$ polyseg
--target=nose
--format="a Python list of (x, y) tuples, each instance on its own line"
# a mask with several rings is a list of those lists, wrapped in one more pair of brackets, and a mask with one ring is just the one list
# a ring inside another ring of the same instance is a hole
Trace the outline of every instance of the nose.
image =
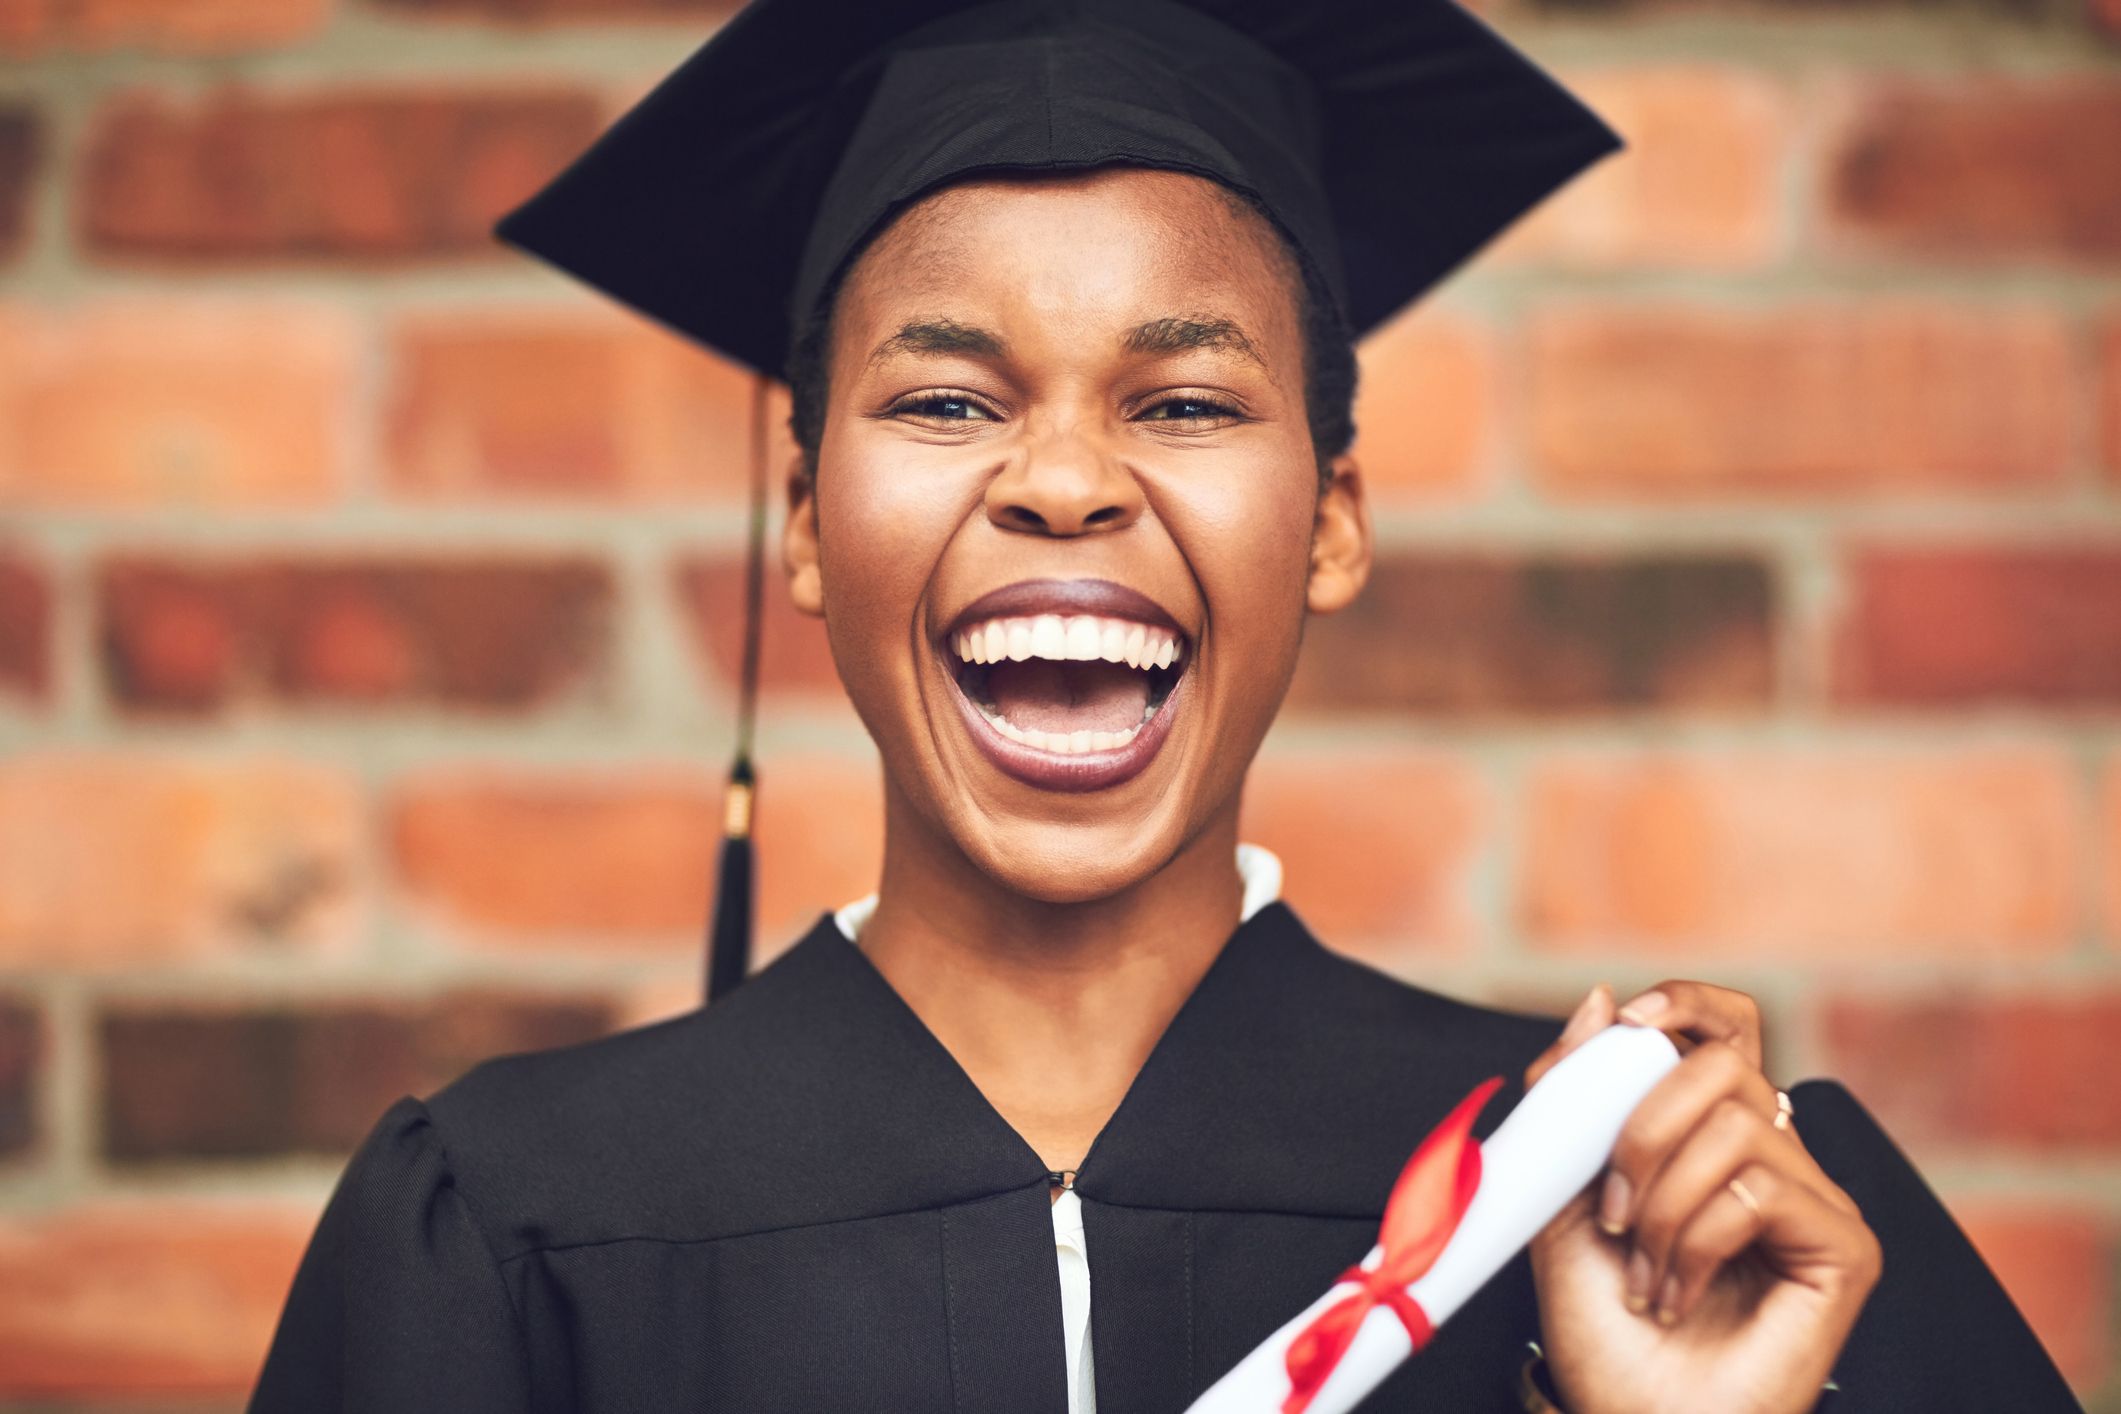
[(985, 496), (989, 520), (1002, 528), (1060, 537), (1070, 537), (1123, 528), (1138, 519), (1144, 505), (1141, 486), (1121, 461), (1078, 430), (1057, 429), (1029, 438), (1024, 450), (990, 482)]

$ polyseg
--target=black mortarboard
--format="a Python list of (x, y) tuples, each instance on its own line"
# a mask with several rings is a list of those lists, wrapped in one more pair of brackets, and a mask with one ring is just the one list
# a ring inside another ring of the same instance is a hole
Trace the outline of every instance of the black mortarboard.
[[(793, 335), (854, 253), (900, 206), (953, 179), (993, 169), (1063, 169), (1122, 163), (1198, 172), (1254, 197), (1312, 265), (1358, 336), (1384, 322), (1544, 196), (1619, 143), (1568, 91), (1450, 0), (754, 0), (558, 177), (498, 225), (499, 236), (764, 376), (782, 376)], [(741, 977), (749, 929), (749, 727), (756, 651), (748, 652), (741, 733), (710, 973), (710, 993)], [(756, 588), (748, 631), (756, 644)]]

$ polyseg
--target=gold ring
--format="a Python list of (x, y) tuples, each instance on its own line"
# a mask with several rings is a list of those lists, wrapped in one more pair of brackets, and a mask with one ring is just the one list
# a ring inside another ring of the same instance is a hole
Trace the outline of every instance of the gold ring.
[(1750, 1212), (1757, 1221), (1763, 1216), (1761, 1207), (1757, 1199), (1738, 1178), (1734, 1177), (1728, 1182), (1728, 1187), (1732, 1193)]
[(1792, 1128), (1793, 1118), (1793, 1106), (1790, 1097), (1786, 1091), (1776, 1090), (1777, 1112), (1772, 1121), (1772, 1128), (1786, 1132)]

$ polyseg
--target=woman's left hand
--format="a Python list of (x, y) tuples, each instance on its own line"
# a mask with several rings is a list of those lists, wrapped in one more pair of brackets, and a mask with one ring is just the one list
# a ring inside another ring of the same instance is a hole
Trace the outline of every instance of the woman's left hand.
[[(1692, 982), (1668, 980), (1621, 1008), (1622, 1017), (1667, 1031), (1687, 1054), (1631, 1114), (1604, 1179), (1579, 1196), (1533, 1241), (1531, 1255), (1549, 1368), (1567, 1414), (1713, 1410), (1726, 1414), (1810, 1411), (1881, 1269), (1880, 1246), (1854, 1203), (1817, 1165), (1792, 1127), (1776, 1128), (1777, 1090), (1762, 1073), (1759, 1008), (1743, 993)], [(1581, 1005), (1561, 1038), (1526, 1071), (1528, 1085), (1563, 1055), (1616, 1019), (1612, 995), (1601, 985)]]

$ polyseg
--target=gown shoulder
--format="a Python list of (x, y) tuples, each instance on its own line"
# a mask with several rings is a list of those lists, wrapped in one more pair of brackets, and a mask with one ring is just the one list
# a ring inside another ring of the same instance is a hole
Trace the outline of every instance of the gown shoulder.
[(253, 1414), (314, 1414), (318, 1411), (371, 1414), (405, 1410), (448, 1409), (467, 1414), (517, 1414), (528, 1402), (525, 1330), (469, 1196), (459, 1185), (448, 1149), (426, 1105), (409, 1095), (388, 1107), (342, 1173), (301, 1260), (248, 1409)]
[(1938, 1196), (1857, 1097), (1835, 1079), (1810, 1079), (1789, 1087), (1799, 1134), (1823, 1170), (1853, 1199), (1881, 1244), (1884, 1267), (1835, 1367), (1836, 1392), (1821, 1404), (1821, 1414), (1859, 1410), (2012, 1411), (2016, 1414), (2065, 1414), (2082, 1408), (2038, 1338)]

